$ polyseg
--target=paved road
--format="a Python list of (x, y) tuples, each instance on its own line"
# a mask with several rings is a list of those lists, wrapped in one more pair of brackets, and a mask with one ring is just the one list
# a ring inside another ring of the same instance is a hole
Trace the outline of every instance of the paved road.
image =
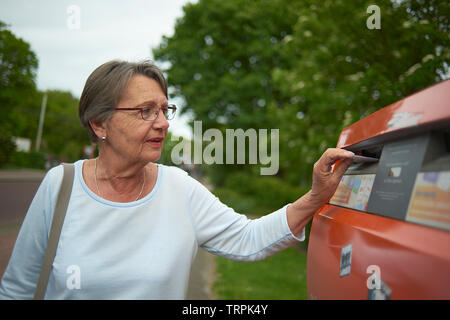
[[(0, 171), (0, 279), (6, 268), (16, 240), (19, 230), (27, 210), (40, 183), (44, 175), (42, 172), (32, 171)], [(211, 292), (211, 285), (214, 279), (214, 260), (212, 255), (199, 248), (196, 260), (194, 262), (192, 269), (187, 296), (186, 298), (192, 300), (206, 300), (215, 298)]]
[(28, 208), (39, 185), (44, 175), (41, 171), (30, 171), (0, 171), (0, 277), (3, 275), (10, 257), (19, 230)]
[(200, 248), (199, 249), (196, 258), (192, 266), (191, 271), (191, 275), (187, 294), (186, 299), (191, 300), (204, 300), (217, 299), (216, 295), (212, 291), (212, 286), (214, 282), (215, 278), (215, 262), (214, 257), (215, 256)]

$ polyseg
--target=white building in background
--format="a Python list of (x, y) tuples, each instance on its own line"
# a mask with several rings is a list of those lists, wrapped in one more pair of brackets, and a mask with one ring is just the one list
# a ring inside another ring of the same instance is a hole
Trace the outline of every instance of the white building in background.
[(29, 152), (31, 149), (31, 140), (26, 138), (18, 137), (12, 137), (12, 141), (15, 143), (16, 147), (16, 151), (25, 152)]

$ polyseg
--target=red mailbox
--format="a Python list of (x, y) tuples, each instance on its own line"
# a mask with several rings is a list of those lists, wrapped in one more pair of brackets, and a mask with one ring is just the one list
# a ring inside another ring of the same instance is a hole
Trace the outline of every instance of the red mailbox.
[(450, 299), (450, 80), (446, 80), (390, 105), (345, 128), (341, 133), (337, 146), (377, 160), (369, 162), (354, 162), (346, 172), (330, 202), (315, 214), (311, 229), (308, 252), (307, 271), (308, 299)]

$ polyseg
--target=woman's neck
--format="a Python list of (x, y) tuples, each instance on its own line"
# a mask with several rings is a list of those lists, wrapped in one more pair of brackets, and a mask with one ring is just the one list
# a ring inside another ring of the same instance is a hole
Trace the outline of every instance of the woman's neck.
[(143, 190), (145, 189), (145, 180), (150, 181), (152, 180), (153, 164), (149, 165), (146, 163), (135, 161), (131, 161), (110, 155), (100, 149), (99, 157), (95, 159), (96, 163), (94, 165), (94, 176), (96, 185), (100, 194), (105, 197), (110, 198), (115, 194), (119, 197), (130, 198), (136, 197), (139, 193), (144, 194)]

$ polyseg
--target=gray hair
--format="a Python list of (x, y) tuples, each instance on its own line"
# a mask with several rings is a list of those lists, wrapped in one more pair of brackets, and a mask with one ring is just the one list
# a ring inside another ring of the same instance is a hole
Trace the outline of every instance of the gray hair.
[(168, 97), (167, 90), (167, 82), (161, 70), (152, 61), (148, 60), (134, 63), (130, 62), (114, 60), (103, 64), (93, 71), (86, 81), (79, 103), (79, 117), (82, 124), (88, 131), (91, 142), (98, 142), (98, 138), (89, 123), (89, 121), (98, 122), (104, 122), (110, 119), (131, 78), (135, 75), (144, 75), (158, 82), (166, 97)]

